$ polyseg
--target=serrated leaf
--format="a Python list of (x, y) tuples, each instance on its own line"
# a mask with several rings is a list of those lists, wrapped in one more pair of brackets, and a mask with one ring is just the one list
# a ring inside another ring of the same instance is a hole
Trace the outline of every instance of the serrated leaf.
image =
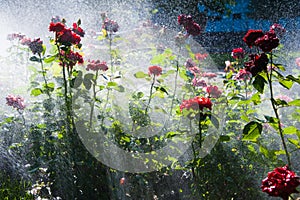
[(133, 75), (137, 78), (144, 78), (148, 76), (149, 75), (143, 72), (139, 71), (140, 72), (137, 72)]
[(245, 125), (245, 126), (243, 130), (243, 140), (245, 141), (249, 141), (256, 142), (259, 137), (260, 137), (262, 130), (262, 125), (258, 122), (252, 121)]

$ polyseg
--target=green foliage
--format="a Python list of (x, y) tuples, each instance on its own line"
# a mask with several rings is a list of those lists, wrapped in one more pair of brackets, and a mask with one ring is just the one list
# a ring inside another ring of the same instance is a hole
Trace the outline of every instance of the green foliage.
[(243, 140), (245, 141), (249, 141), (256, 142), (259, 137), (260, 137), (262, 130), (262, 125), (258, 122), (252, 121), (245, 125), (245, 126), (243, 130)]

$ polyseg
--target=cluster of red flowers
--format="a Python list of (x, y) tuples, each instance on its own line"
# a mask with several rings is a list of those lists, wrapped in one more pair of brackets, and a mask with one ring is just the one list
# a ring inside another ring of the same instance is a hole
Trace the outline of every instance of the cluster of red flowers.
[(119, 28), (119, 27), (118, 23), (113, 20), (112, 20), (108, 18), (106, 18), (103, 23), (103, 24), (102, 28), (106, 30), (107, 31), (112, 33), (113, 32), (117, 32)]
[(108, 69), (108, 67), (105, 61), (95, 60), (97, 61), (93, 60), (91, 61), (89, 60), (88, 59), (89, 64), (88, 64), (86, 69), (87, 69), (88, 72), (89, 70), (96, 71), (100, 70), (104, 71), (107, 71)]
[(235, 59), (240, 59), (244, 58), (245, 54), (244, 50), (242, 49), (244, 48), (236, 48), (232, 50), (231, 56)]
[(162, 74), (162, 68), (158, 66), (150, 66), (148, 69), (149, 72), (147, 73), (150, 75), (158, 76)]
[(190, 110), (191, 109), (195, 111), (201, 110), (202, 112), (204, 108), (206, 108), (210, 110), (212, 109), (212, 103), (210, 99), (209, 98), (196, 96), (196, 97), (187, 100), (183, 100), (180, 106), (180, 110), (182, 111), (184, 109)]
[(256, 46), (260, 48), (261, 50), (265, 52), (269, 52), (276, 48), (279, 44), (279, 40), (276, 34), (276, 33), (279, 34), (284, 32), (285, 31), (283, 27), (278, 24), (275, 24), (271, 26), (269, 31), (265, 33), (264, 34), (262, 30), (249, 30), (243, 39), (246, 44), (251, 48), (253, 47), (251, 46)]
[[(49, 27), (49, 31), (57, 33), (56, 34), (56, 41), (64, 45), (69, 46), (73, 45), (77, 45), (79, 44), (81, 40), (80, 35), (75, 32), (81, 33), (79, 34), (84, 35), (84, 33), (82, 29), (76, 25), (77, 26), (72, 28), (74, 29), (67, 28), (62, 22), (55, 22), (57, 23), (51, 22)], [(73, 30), (77, 31), (76, 32), (72, 31)]]
[(13, 106), (12, 107), (17, 109), (18, 110), (24, 110), (26, 106), (25, 106), (24, 102), (24, 98), (23, 98), (19, 96), (15, 96), (10, 94), (10, 95), (7, 96), (6, 99), (7, 102), (5, 103), (9, 106)]
[(178, 21), (179, 25), (183, 25), (183, 26), (189, 35), (196, 36), (200, 34), (201, 32), (201, 27), (194, 21), (190, 15), (187, 16), (187, 15), (182, 14), (178, 16)]
[[(270, 30), (265, 33), (261, 30), (249, 30), (245, 36), (244, 35), (243, 40), (251, 49), (254, 45), (255, 46), (262, 50), (265, 53), (257, 54), (250, 54), (249, 56), (250, 60), (249, 61), (244, 63), (246, 71), (250, 72), (254, 78), (258, 73), (263, 71), (267, 71), (267, 67), (269, 60), (266, 54), (266, 53), (270, 52), (277, 47), (278, 47), (279, 43), (279, 39), (276, 34), (281, 35), (285, 32), (285, 30), (281, 25), (277, 24), (273, 24), (270, 28)], [(233, 53), (232, 51), (232, 56), (238, 57), (239, 56), (235, 54), (237, 53), (243, 53), (242, 48), (237, 48), (239, 49), (234, 49)], [(239, 74), (243, 76), (238, 76), (238, 78), (244, 79), (243, 74), (244, 73)]]
[(300, 179), (293, 171), (289, 170), (288, 166), (283, 166), (285, 167), (280, 167), (276, 168), (271, 172), (269, 172), (267, 178), (265, 178), (262, 182), (262, 186), (261, 184), (262, 191), (267, 193), (271, 196), (278, 197), (280, 197), (285, 200), (288, 200), (290, 195), (293, 193), (297, 193), (299, 192), (295, 189), (300, 185)]

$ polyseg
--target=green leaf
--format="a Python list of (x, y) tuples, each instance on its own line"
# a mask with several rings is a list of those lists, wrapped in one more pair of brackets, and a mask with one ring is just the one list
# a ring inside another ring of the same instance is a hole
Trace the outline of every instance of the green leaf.
[(41, 89), (39, 88), (33, 88), (35, 89), (31, 90), (31, 95), (34, 96), (38, 96), (43, 93)]
[(122, 136), (121, 139), (123, 141), (129, 143), (130, 142), (130, 138), (126, 136)]
[(153, 65), (158, 64), (162, 64), (165, 58), (165, 56), (161, 54), (157, 55), (156, 55), (151, 59), (150, 63)]
[(292, 80), (286, 79), (279, 79), (279, 83), (284, 87), (287, 89), (290, 89), (293, 85), (294, 82)]
[(296, 139), (288, 138), (288, 141), (292, 144), (296, 146), (298, 147), (296, 148), (300, 148), (300, 143), (299, 145), (300, 141)]
[(122, 85), (118, 85), (114, 87), (113, 88), (113, 89), (120, 92), (124, 92), (125, 90), (125, 89)]
[(167, 94), (168, 96), (168, 93), (166, 89), (164, 87), (160, 86), (161, 87), (155, 87), (156, 91), (160, 91)]
[(257, 105), (261, 103), (261, 98), (259, 93), (255, 93), (251, 98), (251, 102), (252, 101), (254, 105)]
[(300, 83), (300, 79), (295, 77), (291, 75), (289, 75), (285, 78), (291, 80), (298, 83), (299, 85)]
[(54, 56), (51, 56), (44, 58), (44, 62), (47, 63), (51, 63), (52, 62), (56, 59), (56, 55), (52, 55)]
[(220, 138), (221, 143), (222, 142), (226, 142), (230, 141), (230, 137), (225, 135), (221, 135)]
[(51, 92), (54, 91), (55, 84), (52, 82), (50, 82), (46, 84), (44, 82), (43, 86), (43, 90), (47, 90)]
[(77, 24), (79, 27), (81, 24), (81, 19), (78, 19)]
[(137, 72), (133, 75), (137, 78), (144, 78), (148, 76), (149, 75), (143, 72), (139, 71), (140, 72)]
[(293, 134), (297, 133), (298, 129), (297, 128), (293, 126), (290, 126), (283, 129), (283, 134)]
[(32, 58), (31, 56), (29, 60), (35, 62), (41, 62), (40, 58), (36, 57), (37, 56), (32, 56)]
[(266, 158), (275, 159), (276, 159), (275, 151), (273, 150), (269, 150), (265, 147), (261, 146), (260, 145), (259, 150)]
[(107, 85), (109, 87), (114, 87), (118, 85), (116, 82), (108, 82)]
[(293, 106), (300, 106), (300, 99), (295, 99), (297, 100), (290, 101), (288, 104), (288, 105)]
[(261, 124), (258, 122), (252, 121), (245, 125), (245, 126), (243, 130), (243, 141), (249, 141), (256, 142), (257, 140), (257, 138), (259, 138), (261, 134), (262, 130), (262, 124)]
[(92, 82), (94, 75), (95, 74), (87, 73), (89, 74), (85, 74), (83, 81), (83, 83), (86, 89), (89, 90), (91, 88)]
[(275, 65), (279, 70), (284, 71), (286, 70), (284, 66), (281, 64), (275, 64)]
[(84, 79), (80, 76), (77, 76), (79, 77), (74, 77), (76, 78), (72, 79), (71, 83), (72, 81), (72, 86), (73, 88), (77, 88), (82, 84), (83, 80)]
[(258, 92), (263, 93), (265, 84), (266, 82), (264, 78), (260, 75), (256, 75), (254, 82), (253, 80), (253, 85), (255, 89), (257, 89)]

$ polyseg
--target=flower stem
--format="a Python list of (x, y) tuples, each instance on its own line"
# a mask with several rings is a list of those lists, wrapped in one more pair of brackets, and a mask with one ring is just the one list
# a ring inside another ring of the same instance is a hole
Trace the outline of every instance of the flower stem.
[(177, 83), (179, 68), (179, 62), (177, 59), (176, 70), (175, 79), (174, 94), (173, 94), (171, 106), (170, 111), (170, 115), (172, 115), (172, 112), (174, 104), (176, 94), (177, 88)]
[(198, 122), (199, 136), (199, 146), (201, 149), (202, 145), (202, 130), (201, 117), (201, 113), (200, 113)]
[(50, 94), (48, 85), (47, 80), (45, 75), (46, 71), (45, 71), (41, 56), (40, 52), (38, 55), (39, 55), (39, 58), (41, 66), (43, 78), (45, 83), (46, 93), (48, 96), (50, 100), (51, 96)]
[(154, 74), (152, 84), (151, 85), (149, 98), (148, 103), (145, 110), (145, 115), (147, 115), (149, 107), (150, 107), (150, 103), (152, 98), (153, 87), (155, 82), (155, 76)]
[(271, 75), (267, 76), (270, 90), (271, 100), (272, 107), (275, 114), (275, 116), (277, 120), (279, 133), (282, 143), (284, 149), (288, 164), (288, 165), (291, 169), (291, 162), (289, 153), (287, 147), (284, 137), (283, 132), (281, 125), (281, 121), (279, 117), (278, 110), (275, 104), (274, 96), (273, 92), (272, 79), (273, 63), (272, 52), (271, 54), (271, 65), (270, 74)]
[(94, 107), (96, 99), (96, 88), (98, 75), (98, 71), (97, 69), (96, 73), (93, 85), (92, 84), (93, 88), (93, 99), (91, 107), (90, 116), (89, 129), (91, 129), (92, 124), (92, 120), (94, 111)]

